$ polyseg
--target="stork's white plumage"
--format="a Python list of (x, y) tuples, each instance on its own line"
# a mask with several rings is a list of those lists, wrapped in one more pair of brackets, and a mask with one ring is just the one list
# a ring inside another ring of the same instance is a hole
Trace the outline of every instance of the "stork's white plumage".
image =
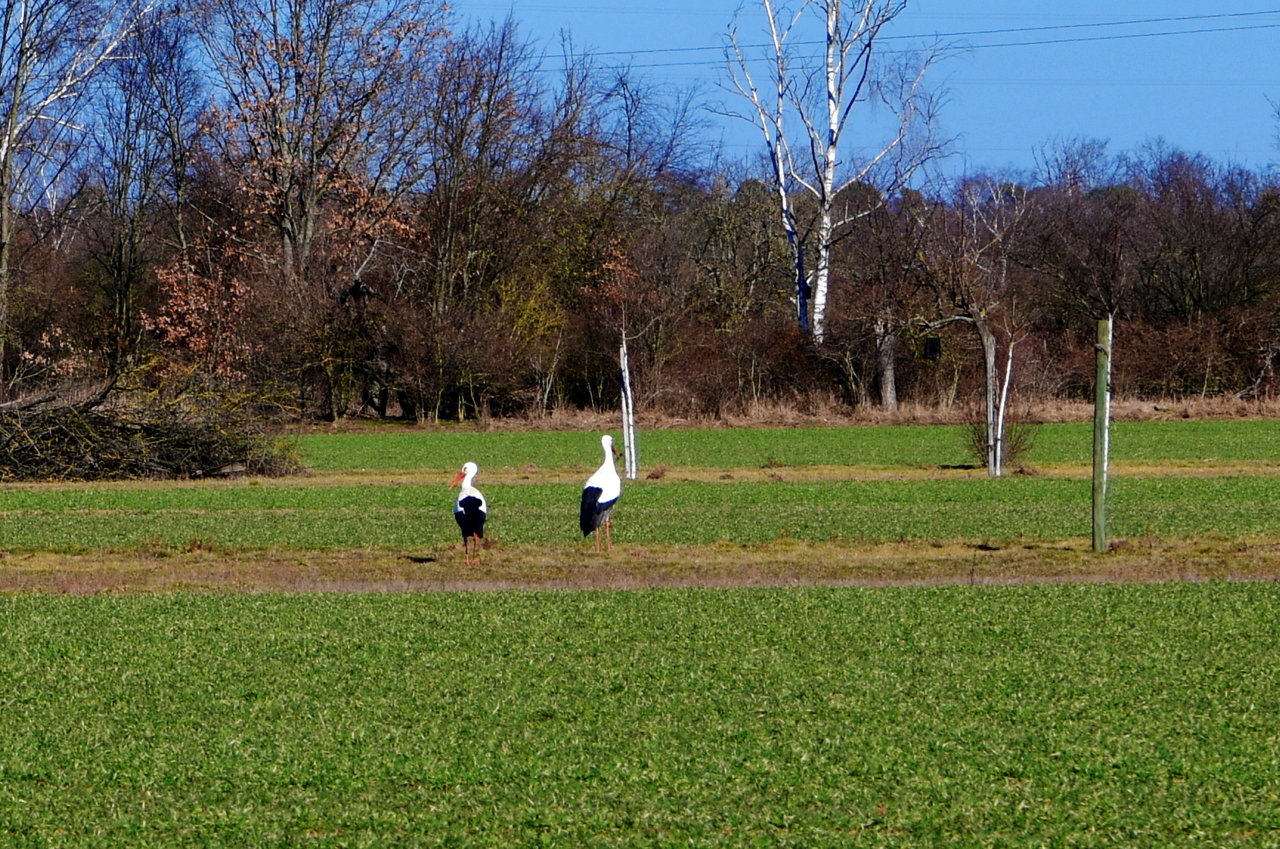
[(454, 516), (464, 539), (464, 557), (466, 565), (471, 565), (471, 544), (473, 540), (477, 563), (478, 561), (479, 541), (483, 536), (483, 529), (487, 513), (487, 504), (481, 492), (473, 486), (474, 479), (478, 472), (478, 466), (473, 462), (467, 462), (450, 486), (462, 484), (454, 507)]
[(611, 552), (611, 512), (621, 494), (621, 479), (614, 464), (614, 457), (618, 453), (614, 447), (612, 437), (607, 434), (602, 436), (601, 442), (604, 453), (604, 462), (587, 481), (583, 490), (581, 503), (580, 526), (584, 536), (589, 536), (594, 530), (596, 537), (596, 551), (600, 551), (600, 527), (604, 526), (607, 550)]

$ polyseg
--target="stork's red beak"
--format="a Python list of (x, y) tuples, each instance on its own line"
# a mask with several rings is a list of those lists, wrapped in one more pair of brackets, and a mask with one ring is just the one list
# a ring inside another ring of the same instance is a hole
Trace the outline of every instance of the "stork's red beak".
[(621, 457), (621, 454), (615, 446), (611, 445), (610, 447), (612, 452), (615, 457)]
[(465, 472), (459, 472), (455, 478), (450, 485), (450, 489), (451, 488), (458, 485), (465, 477)]

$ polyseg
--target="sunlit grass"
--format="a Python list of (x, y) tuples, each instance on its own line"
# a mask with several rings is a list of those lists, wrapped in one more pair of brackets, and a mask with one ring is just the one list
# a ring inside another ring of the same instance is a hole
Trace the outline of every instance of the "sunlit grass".
[[(646, 431), (640, 434), (641, 463), (645, 469), (663, 465), (723, 468), (764, 466), (851, 465), (879, 468), (916, 468), (973, 464), (977, 459), (966, 449), (970, 439), (968, 427), (926, 425), (829, 428), (757, 428)], [(484, 433), (473, 431), (377, 431), (369, 433), (311, 435), (299, 437), (299, 450), (313, 469), (328, 471), (366, 469), (386, 470), (451, 469), (470, 459), (490, 468), (535, 466), (544, 469), (570, 466), (595, 467), (600, 457), (598, 434), (589, 432), (536, 432)], [(1112, 458), (1118, 462), (1280, 461), (1280, 420), (1254, 420), (1115, 423), (1112, 440)], [(1092, 424), (1039, 425), (1025, 462), (1049, 464), (1089, 464), (1092, 457)]]
[[(1088, 539), (1090, 482), (1076, 470), (991, 480), (964, 469), (963, 428), (668, 432), (644, 434), (645, 458), (683, 471), (625, 484), (611, 557), (592, 555), (576, 528), (580, 479), (599, 461), (596, 434), (390, 433), (303, 439), (315, 467), (355, 473), (289, 480), (4, 487), (0, 492), (0, 563), (13, 593), (0, 600), (0, 845), (570, 845), (1166, 845), (1174, 841), (1249, 846), (1279, 842), (1280, 595), (1273, 583), (1008, 586), (1009, 582), (1272, 574), (1280, 511), (1275, 422), (1136, 424), (1117, 431), (1116, 454), (1155, 472), (1112, 479), (1110, 533), (1138, 544), (1103, 556), (1052, 541)], [(644, 586), (654, 569), (695, 584), (706, 574), (741, 584), (834, 580), (999, 581), (998, 587), (720, 591), (381, 593), (472, 580), (477, 585)], [(467, 458), (481, 461), (491, 510), (483, 566), (461, 574), (446, 474)], [(1088, 427), (1064, 425), (1041, 432), (1036, 463), (1087, 464)], [(1185, 474), (1188, 466), (1229, 463), (1258, 464), (1257, 474)], [(376, 591), (350, 594), (235, 593), (266, 588)], [(121, 590), (162, 595), (56, 597)]]
[[(750, 483), (684, 481), (628, 483), (615, 514), (615, 537), (621, 543), (752, 544), (786, 538), (815, 541), (835, 539), (890, 540), (1048, 540), (1088, 536), (1090, 527), (1090, 486), (1086, 479), (1014, 476), (1000, 481), (982, 478)], [(406, 549), (455, 541), (451, 490), (442, 485), (342, 486), (97, 487), (0, 491), (0, 539), (7, 550), (79, 551), (88, 549), (181, 546), (196, 540), (229, 548)], [(1127, 478), (1113, 481), (1109, 527), (1115, 536), (1247, 535), (1273, 533), (1280, 529), (1280, 476)], [(579, 484), (486, 484), (490, 510), (487, 534), (508, 544), (564, 544), (580, 538), (577, 523)]]
[(1269, 845), (1279, 839), (1280, 590), (1266, 583), (872, 590), (656, 591), (637, 593), (543, 593), (0, 598), (0, 842), (7, 846), (132, 845), (874, 845)]

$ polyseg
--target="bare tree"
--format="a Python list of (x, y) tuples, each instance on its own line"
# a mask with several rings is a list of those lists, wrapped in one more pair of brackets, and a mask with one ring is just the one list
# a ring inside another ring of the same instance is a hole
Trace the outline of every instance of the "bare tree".
[(67, 148), (78, 140), (77, 112), (82, 105), (88, 83), (154, 9), (156, 0), (122, 0), (113, 3), (90, 0), (0, 0), (0, 365), (4, 359), (11, 293), (14, 281), (13, 248), (17, 210), (47, 202), (41, 195), (57, 184), (57, 177), (66, 161)]
[(869, 404), (873, 382), (881, 408), (892, 411), (898, 407), (896, 368), (899, 339), (930, 309), (926, 299), (921, 297), (919, 258), (930, 216), (918, 214), (928, 203), (920, 192), (908, 191), (896, 202), (883, 204), (873, 192), (864, 191), (865, 203), (872, 211), (855, 224), (849, 238), (840, 242), (835, 253), (840, 286), (834, 291), (829, 310), (827, 336), (822, 355), (839, 366), (856, 403)]
[[(1004, 438), (1016, 346), (1028, 336), (1030, 323), (1022, 312), (1026, 307), (1015, 281), (1015, 248), (1030, 207), (1028, 190), (1020, 184), (988, 177), (960, 180), (951, 203), (933, 206), (934, 219), (926, 224), (933, 234), (925, 249), (925, 279), (936, 300), (937, 317), (927, 323), (934, 328), (956, 323), (968, 324), (977, 334), (982, 352), (984, 383), (985, 463), (991, 476), (1000, 477), (1006, 448)], [(1000, 374), (999, 353), (1003, 342), (1004, 368)]]
[(199, 267), (171, 278), (176, 285), (206, 286), (216, 282), (230, 295), (244, 287), (259, 306), (248, 313), (262, 333), (278, 334), (292, 343), (267, 353), (273, 373), (316, 385), (328, 414), (342, 415), (359, 386), (358, 365), (378, 359), (368, 343), (366, 307), (373, 277), (401, 260), (410, 237), (405, 198), (424, 183), (427, 112), (419, 106), (427, 99), (445, 38), (446, 6), (437, 0), (196, 0), (194, 26), (215, 71), (215, 104), (205, 127), (213, 161), (238, 179), (237, 204), (227, 228), (209, 237), (223, 242), (211, 256), (227, 269), (247, 259), (236, 279), (213, 267), (206, 281), (195, 280)]
[[(887, 196), (902, 187), (922, 164), (939, 153), (940, 147), (932, 135), (939, 100), (925, 85), (925, 76), (941, 51), (880, 56), (881, 33), (906, 9), (906, 0), (802, 0), (794, 11), (771, 0), (760, 0), (769, 36), (763, 59), (757, 61), (740, 37), (736, 20), (729, 30), (726, 54), (731, 90), (749, 103), (746, 111), (729, 113), (754, 125), (762, 134), (781, 221), (793, 254), (795, 299), (799, 327), (819, 342), (823, 340), (833, 244), (844, 235), (847, 225), (867, 210), (841, 208), (838, 199), (845, 189), (857, 183), (871, 183)], [(869, 155), (854, 155), (848, 136), (862, 131), (861, 144), (877, 125), (873, 115), (861, 116), (875, 104), (888, 110), (887, 141), (872, 145)], [(804, 55), (802, 38), (810, 15), (815, 16), (823, 31), (821, 56), (812, 60)], [(808, 246), (816, 253), (811, 267), (805, 257)], [(803, 208), (799, 197), (808, 197), (811, 206)]]
[(274, 231), (277, 249), (258, 258), (274, 269), (288, 292), (308, 277), (327, 207), (341, 197), (347, 231), (366, 236), (339, 265), (356, 275), (379, 241), (378, 226), (387, 221), (395, 202), (423, 176), (418, 164), (424, 130), (423, 111), (412, 107), (422, 96), (443, 36), (444, 4), (422, 0), (202, 0), (197, 5), (197, 29), (216, 70), (223, 97), (215, 136), (223, 160), (243, 172), (247, 191), (259, 208), (250, 211)]
[(138, 298), (151, 266), (164, 259), (165, 249), (183, 254), (188, 240), (184, 223), (187, 163), (195, 128), (197, 100), (202, 91), (190, 54), (190, 32), (181, 16), (161, 18), (127, 38), (120, 57), (105, 67), (91, 113), (95, 120), (86, 190), (82, 192), (79, 221), (89, 259), (84, 280), (94, 289), (98, 325), (103, 328), (102, 346), (109, 372), (116, 373), (128, 366), (141, 330)]
[(1137, 275), (1136, 235), (1144, 202), (1141, 191), (1121, 181), (1116, 162), (1107, 155), (1105, 142), (1093, 139), (1074, 138), (1053, 140), (1037, 150), (1037, 178), (1041, 185), (1030, 225), (1032, 236), (1020, 260), (1052, 281), (1049, 291), (1071, 312), (1078, 312), (1091, 319), (1109, 319), (1119, 313), (1123, 302), (1130, 299)]

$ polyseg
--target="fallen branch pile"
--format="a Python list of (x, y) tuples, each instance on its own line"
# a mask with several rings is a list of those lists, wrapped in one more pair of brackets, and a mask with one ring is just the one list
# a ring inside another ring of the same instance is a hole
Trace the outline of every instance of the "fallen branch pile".
[(77, 480), (146, 479), (215, 476), (239, 473), (275, 476), (296, 473), (301, 467), (284, 444), (267, 436), (242, 405), (226, 404), (154, 403), (140, 406), (105, 408), (101, 406), (108, 393), (104, 392), (80, 404), (59, 404), (49, 396), (0, 408), (0, 480)]

